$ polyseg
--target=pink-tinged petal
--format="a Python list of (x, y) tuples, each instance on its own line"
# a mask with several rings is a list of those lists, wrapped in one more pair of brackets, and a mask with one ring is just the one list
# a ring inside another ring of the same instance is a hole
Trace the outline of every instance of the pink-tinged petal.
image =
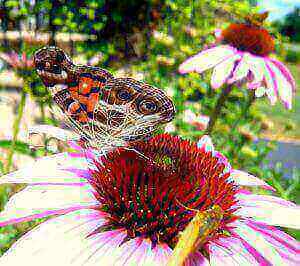
[(78, 152), (80, 152), (84, 149), (79, 145), (77, 145), (79, 144), (75, 141), (70, 140), (70, 141), (67, 142), (70, 148), (73, 149)]
[(295, 239), (286, 233), (285, 233), (281, 230), (277, 229), (276, 227), (267, 225), (264, 223), (255, 222), (251, 220), (244, 221), (247, 223), (247, 224), (252, 226), (256, 228), (256, 229), (260, 229), (265, 232), (267, 232), (275, 239), (277, 239), (282, 243), (288, 248), (298, 252), (300, 249), (300, 243)]
[(73, 158), (68, 155), (68, 153), (60, 153), (55, 155), (44, 157), (39, 159), (25, 167), (17, 171), (8, 174), (0, 178), (0, 184), (11, 183), (43, 184), (64, 185), (79, 185), (87, 183), (86, 179), (76, 175), (74, 172), (65, 170), (70, 168), (72, 169), (77, 168), (75, 169), (87, 170), (87, 161), (83, 158)]
[[(253, 79), (251, 83), (256, 84), (261, 84), (262, 80), (263, 80), (264, 64), (264, 59), (261, 58), (261, 57), (250, 55), (252, 54), (247, 54), (247, 59), (249, 67), (249, 69), (253, 76)], [(250, 87), (251, 89), (251, 84)]]
[(213, 71), (211, 79), (211, 85), (213, 89), (216, 89), (222, 86), (231, 75), (235, 65), (235, 62), (240, 59), (240, 55), (237, 54), (230, 57), (216, 65)]
[(79, 140), (80, 138), (81, 137), (77, 134), (71, 131), (59, 128), (54, 126), (48, 125), (36, 125), (29, 128), (28, 131), (29, 134), (46, 134), (48, 137), (52, 137), (63, 141), (74, 140)]
[(209, 260), (205, 258), (201, 253), (202, 252), (197, 251), (190, 255), (188, 258), (185, 262), (184, 266), (210, 266)]
[(266, 93), (266, 88), (262, 86), (258, 86), (260, 87), (256, 87), (255, 90), (255, 97), (259, 98), (260, 97), (264, 96)]
[(265, 195), (245, 194), (237, 194), (236, 197), (238, 199), (242, 202), (246, 203), (248, 207), (249, 206), (257, 206), (269, 203), (276, 204), (280, 205), (278, 206), (291, 207), (296, 207), (298, 206), (294, 203), (290, 201), (285, 200), (279, 197), (269, 195)]
[(228, 81), (228, 83), (233, 83), (237, 81), (241, 80), (247, 77), (250, 70), (247, 58), (247, 53), (244, 53), (243, 56), (237, 65), (233, 73), (231, 78)]
[(217, 158), (218, 158), (218, 162), (224, 164), (225, 166), (225, 170), (224, 168), (223, 173), (227, 173), (232, 171), (232, 169), (231, 165), (228, 160), (224, 155), (217, 151), (213, 153), (213, 156)]
[(12, 59), (12, 53), (11, 55), (6, 53), (0, 53), (0, 59), (1, 59), (7, 63), (7, 64), (12, 65), (14, 64), (14, 61)]
[(269, 99), (271, 104), (273, 105), (276, 103), (278, 94), (278, 89), (276, 81), (274, 74), (268, 65), (266, 63), (263, 65), (264, 73), (264, 80), (266, 84), (266, 92), (267, 96)]
[(137, 247), (135, 241), (132, 245), (127, 243), (127, 250), (128, 254), (122, 252), (126, 243), (122, 244), (127, 234), (124, 230), (117, 229), (119, 230), (108, 231), (101, 233), (95, 234), (88, 238), (89, 240), (88, 244), (76, 253), (73, 253), (72, 265), (83, 265), (87, 266), (106, 265), (123, 265), (116, 262), (120, 259), (122, 255), (125, 256), (129, 256)]
[(172, 249), (166, 244), (160, 244), (154, 249), (155, 255), (155, 260), (159, 263), (161, 261), (167, 261), (169, 259), (172, 252)]
[(5, 206), (4, 210), (0, 214), (0, 226), (21, 222), (56, 214), (66, 213), (74, 210), (94, 207), (99, 205), (99, 203), (94, 196), (92, 189), (90, 185), (80, 186), (40, 186), (29, 186), (17, 193), (13, 195)]
[(105, 222), (105, 214), (95, 210), (79, 210), (49, 220), (41, 224), (20, 238), (0, 259), (0, 265), (10, 266), (23, 265), (39, 266), (42, 265), (62, 265), (66, 266), (71, 265), (82, 265), (73, 260), (75, 255), (83, 253), (90, 244), (93, 239), (87, 237), (91, 232), (100, 226)]
[(240, 221), (235, 221), (235, 222), (231, 224), (235, 227), (232, 229), (234, 233), (238, 235), (243, 239), (251, 246), (262, 254), (266, 260), (270, 262), (270, 265), (286, 265), (285, 261), (271, 244), (259, 233), (244, 223)]
[(280, 70), (287, 80), (291, 85), (293, 89), (294, 92), (296, 89), (296, 83), (292, 75), (289, 70), (284, 64), (279, 61), (275, 59), (270, 59), (272, 58), (268, 59)]
[(165, 265), (171, 252), (171, 249), (165, 245), (159, 245), (152, 249), (150, 240), (139, 238), (135, 238), (126, 242), (124, 239), (127, 235), (125, 231), (119, 230), (112, 231), (101, 233), (94, 235), (90, 244), (82, 253), (77, 255), (75, 260), (78, 265), (92, 266), (103, 265), (133, 265), (140, 266)]
[(267, 64), (273, 76), (274, 80), (275, 83), (276, 81), (277, 92), (279, 97), (282, 101), (287, 109), (291, 109), (292, 108), (292, 104), (293, 90), (292, 86), (285, 77), (279, 69), (270, 61)]
[(262, 254), (263, 251), (259, 252), (246, 241), (243, 239), (238, 235), (234, 234), (236, 238), (240, 239), (241, 242), (245, 248), (256, 260), (259, 264), (261, 266), (272, 266), (270, 262), (264, 258), (264, 256)]
[[(166, 265), (169, 257), (172, 251), (167, 245), (163, 244), (164, 245), (159, 245), (152, 249), (151, 245), (151, 241), (147, 239), (143, 239), (142, 238), (141, 243), (135, 251), (130, 256), (126, 262), (126, 264), (116, 264), (119, 265), (132, 265), (143, 266), (162, 265)], [(124, 253), (126, 253), (126, 247), (124, 247)]]
[(205, 149), (203, 150), (208, 151), (214, 152), (214, 147), (213, 143), (211, 139), (208, 135), (203, 135), (197, 143), (197, 147), (201, 149)]
[[(130, 256), (127, 260), (125, 265), (135, 265), (139, 266), (146, 265), (148, 266), (153, 265), (153, 260), (151, 248), (151, 244), (150, 240), (141, 239), (137, 239), (132, 241), (139, 242), (139, 244), (137, 248)], [(123, 249), (123, 254), (126, 254), (126, 246), (124, 246)], [(152, 260), (151, 258), (152, 256)]]
[(247, 265), (251, 266), (260, 265), (256, 259), (244, 246), (240, 239), (233, 237), (226, 238), (221, 238), (213, 243), (209, 244), (210, 264), (211, 266), (216, 265), (230, 265), (234, 266)]
[(252, 218), (257, 221), (265, 223), (271, 225), (300, 229), (300, 208), (293, 203), (274, 196), (263, 195), (243, 194), (237, 194), (236, 197), (238, 200), (237, 206), (240, 207), (235, 213), (243, 217)]
[(280, 255), (282, 258), (286, 260), (286, 265), (300, 265), (300, 245), (298, 241), (297, 241), (287, 234), (277, 229), (277, 228), (261, 224), (258, 224), (254, 222), (250, 221), (245, 221), (246, 224), (254, 230), (261, 234), (276, 250)]
[(231, 57), (232, 56), (236, 53), (236, 50), (230, 46), (226, 45), (222, 45), (220, 46), (214, 47), (203, 51), (192, 57), (183, 62), (179, 67), (179, 72), (182, 74), (189, 73), (194, 71), (200, 73), (215, 66), (227, 58)]
[(226, 172), (230, 172), (231, 170), (231, 166), (226, 157), (221, 154), (220, 152), (216, 151), (215, 150), (213, 143), (211, 139), (208, 135), (203, 135), (197, 143), (197, 147), (200, 149), (204, 150), (206, 152), (211, 152), (214, 157), (218, 158), (219, 163), (221, 163), (225, 165), (224, 173)]
[(234, 170), (231, 172), (231, 176), (235, 182), (239, 185), (244, 186), (258, 186), (263, 188), (269, 190), (275, 191), (275, 189), (264, 181), (246, 172), (238, 170)]
[(146, 265), (162, 265), (166, 264), (172, 252), (172, 249), (166, 244), (160, 244), (155, 247), (156, 248), (151, 249), (151, 254), (148, 259), (145, 260)]

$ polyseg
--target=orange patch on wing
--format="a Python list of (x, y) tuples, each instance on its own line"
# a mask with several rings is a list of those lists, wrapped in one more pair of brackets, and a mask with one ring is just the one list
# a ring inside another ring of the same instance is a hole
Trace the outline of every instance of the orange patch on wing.
[(99, 94), (97, 93), (94, 93), (90, 94), (90, 95), (88, 99), (87, 106), (87, 112), (93, 112), (96, 105), (97, 105), (99, 97)]
[(89, 119), (86, 114), (85, 112), (80, 112), (77, 118), (77, 120), (81, 123), (86, 123), (90, 120)]
[(99, 82), (97, 82), (90, 78), (85, 77), (83, 78), (79, 81), (79, 93), (82, 94), (86, 94), (90, 93), (91, 90), (93, 86), (98, 85)]

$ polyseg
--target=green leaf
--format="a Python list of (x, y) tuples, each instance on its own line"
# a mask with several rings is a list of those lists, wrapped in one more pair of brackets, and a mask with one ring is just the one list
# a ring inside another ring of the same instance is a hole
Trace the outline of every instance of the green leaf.
[[(16, 141), (15, 146), (15, 152), (31, 156), (35, 156), (34, 152), (30, 149), (28, 144), (20, 141)], [(12, 141), (10, 140), (0, 140), (0, 147), (5, 149), (9, 149), (11, 147), (12, 143)]]

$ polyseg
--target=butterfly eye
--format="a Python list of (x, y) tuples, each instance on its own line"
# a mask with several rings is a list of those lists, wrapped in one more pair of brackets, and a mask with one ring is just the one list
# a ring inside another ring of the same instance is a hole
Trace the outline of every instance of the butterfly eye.
[(53, 73), (58, 74), (62, 73), (61, 72), (61, 67), (60, 66), (55, 64), (55, 65), (52, 66), (52, 69)]
[(158, 108), (157, 104), (154, 101), (150, 100), (142, 100), (138, 105), (138, 109), (141, 113), (146, 114), (152, 114), (156, 112)]
[(117, 97), (117, 98), (123, 101), (128, 101), (132, 99), (132, 94), (127, 90), (120, 90), (119, 92), (118, 90)]
[(65, 56), (62, 52), (58, 52), (56, 56), (56, 58), (57, 62), (62, 63), (64, 61), (65, 57)]

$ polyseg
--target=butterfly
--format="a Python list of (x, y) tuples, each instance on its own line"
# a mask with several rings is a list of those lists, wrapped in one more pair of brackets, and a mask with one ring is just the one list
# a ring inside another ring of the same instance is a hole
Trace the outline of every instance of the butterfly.
[(249, 24), (257, 27), (261, 27), (262, 26), (264, 22), (267, 18), (270, 12), (266, 11), (262, 13), (256, 13), (250, 14), (244, 17), (245, 21)]
[(74, 64), (70, 58), (64, 51), (57, 47), (43, 47), (34, 54), (34, 61), (35, 67), (39, 76), (52, 95), (53, 99), (85, 142), (97, 146), (124, 146), (137, 141), (147, 138), (160, 125), (169, 122), (174, 118), (175, 112), (175, 108), (173, 102), (162, 90), (150, 85), (136, 80), (132, 78), (115, 78), (111, 73), (106, 70), (101, 68)]

